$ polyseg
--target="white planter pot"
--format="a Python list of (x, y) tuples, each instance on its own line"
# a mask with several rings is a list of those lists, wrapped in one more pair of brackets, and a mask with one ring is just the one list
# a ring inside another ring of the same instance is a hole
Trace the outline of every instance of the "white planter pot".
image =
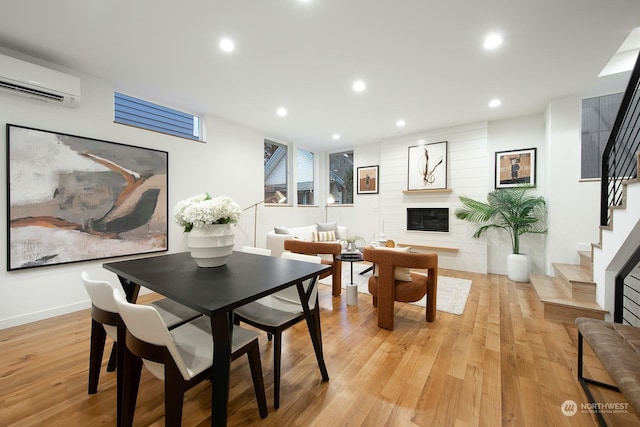
[(530, 269), (528, 256), (525, 254), (510, 254), (507, 258), (507, 274), (509, 279), (515, 282), (529, 282), (529, 273)]
[(199, 228), (194, 228), (189, 232), (188, 239), (188, 246), (192, 257), (199, 267), (216, 267), (224, 265), (229, 257), (232, 253), (234, 245), (234, 233), (230, 224), (214, 224)]

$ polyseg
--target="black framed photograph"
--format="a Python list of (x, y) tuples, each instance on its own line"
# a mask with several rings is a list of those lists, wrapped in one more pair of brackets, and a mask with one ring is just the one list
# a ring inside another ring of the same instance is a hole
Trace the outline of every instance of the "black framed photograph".
[(424, 190), (447, 189), (447, 141), (439, 142), (408, 147), (408, 191), (417, 190)]
[(357, 167), (357, 194), (377, 194), (379, 191), (379, 177), (378, 179), (379, 171), (379, 165), (372, 165), (374, 166)]
[(168, 152), (61, 133), (7, 124), (7, 237), (7, 270), (13, 270), (163, 251), (168, 251)]
[(536, 186), (536, 148), (528, 148), (524, 149), (496, 152), (495, 165), (495, 189), (515, 187), (521, 185), (525, 185)]

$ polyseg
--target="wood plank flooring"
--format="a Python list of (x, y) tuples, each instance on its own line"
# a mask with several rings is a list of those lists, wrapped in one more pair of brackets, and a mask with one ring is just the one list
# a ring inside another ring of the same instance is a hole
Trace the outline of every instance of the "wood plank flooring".
[[(529, 284), (517, 284), (500, 275), (487, 275), (441, 270), (440, 274), (470, 279), (473, 283), (464, 314), (460, 316), (439, 312), (435, 323), (426, 323), (424, 309), (408, 304), (396, 303), (396, 323), (394, 332), (378, 329), (370, 296), (360, 294), (358, 306), (346, 306), (346, 294), (332, 299), (329, 286), (320, 286), (324, 351), (331, 381), (322, 382), (305, 324), (301, 323), (284, 334), (281, 408), (273, 410), (272, 343), (261, 337), (260, 344), (270, 413), (266, 419), (260, 420), (245, 357), (233, 362), (230, 387), (229, 426), (238, 426), (593, 426), (597, 425), (594, 416), (579, 406), (587, 401), (576, 379), (577, 333), (574, 325), (544, 320), (542, 307)], [(106, 354), (97, 395), (87, 395), (87, 381), (90, 325), (89, 310), (0, 331), (0, 426), (74, 426), (115, 425), (115, 373), (106, 373)], [(135, 426), (164, 425), (163, 384), (144, 370), (136, 411)], [(183, 426), (209, 426), (211, 387), (205, 382), (189, 391), (185, 399)], [(606, 415), (610, 425), (640, 426), (635, 414), (627, 413)], [(596, 359), (588, 351), (586, 374), (604, 380), (608, 378)], [(596, 398), (605, 402), (626, 402), (620, 394), (596, 392)], [(568, 400), (574, 401), (579, 409), (573, 417), (563, 415), (561, 404)], [(141, 301), (153, 300), (155, 295), (143, 295)]]

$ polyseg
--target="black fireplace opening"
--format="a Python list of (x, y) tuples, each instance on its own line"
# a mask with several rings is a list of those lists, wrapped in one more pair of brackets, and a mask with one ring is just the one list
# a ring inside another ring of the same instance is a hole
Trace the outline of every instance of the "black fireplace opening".
[(407, 230), (411, 231), (449, 232), (449, 208), (407, 208)]

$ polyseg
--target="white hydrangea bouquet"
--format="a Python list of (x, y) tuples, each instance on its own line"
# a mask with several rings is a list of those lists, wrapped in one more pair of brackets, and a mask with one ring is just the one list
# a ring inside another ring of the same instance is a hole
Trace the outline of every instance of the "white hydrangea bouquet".
[(241, 209), (239, 205), (230, 198), (226, 196), (221, 196), (213, 198), (207, 193), (190, 197), (177, 203), (174, 209), (173, 213), (175, 221), (187, 232), (191, 231), (194, 227), (199, 228), (209, 224), (226, 224), (237, 223), (240, 217)]

